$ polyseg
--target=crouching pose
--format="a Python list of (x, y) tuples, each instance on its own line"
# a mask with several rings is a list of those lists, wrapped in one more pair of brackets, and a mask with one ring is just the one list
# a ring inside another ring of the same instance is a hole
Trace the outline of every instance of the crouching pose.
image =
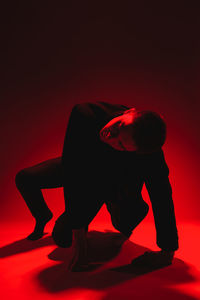
[(128, 239), (134, 229), (146, 216), (149, 208), (140, 194), (144, 183), (149, 193), (153, 211), (157, 236), (157, 245), (162, 250), (148, 253), (150, 258), (171, 263), (174, 255), (174, 251), (178, 249), (178, 238), (171, 187), (168, 176), (169, 170), (165, 160), (162, 148), (166, 138), (166, 126), (162, 117), (157, 113), (150, 111), (139, 111), (132, 107), (104, 102), (95, 103), (85, 103), (74, 105), (69, 118), (61, 157), (57, 157), (19, 171), (16, 176), (16, 185), (36, 221), (34, 230), (27, 238), (31, 240), (37, 240), (43, 236), (45, 224), (52, 218), (52, 213), (45, 202), (42, 194), (41, 189), (63, 187), (65, 203), (65, 210), (56, 222), (52, 233), (55, 243), (61, 247), (70, 247), (74, 240), (74, 256), (71, 263), (72, 267), (87, 264), (87, 249), (86, 234), (90, 223), (94, 218), (104, 203), (105, 203), (110, 214), (113, 226), (120, 232), (118, 242), (122, 243)]

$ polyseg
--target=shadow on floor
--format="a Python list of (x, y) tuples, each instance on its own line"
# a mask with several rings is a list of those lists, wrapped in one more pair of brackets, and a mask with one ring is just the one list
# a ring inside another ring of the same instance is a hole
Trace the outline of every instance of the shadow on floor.
[[(63, 249), (57, 248), (51, 252), (48, 256), (51, 260), (60, 261), (60, 264), (49, 267), (43, 270), (37, 275), (37, 279), (42, 287), (50, 293), (55, 293), (66, 290), (73, 289), (82, 289), (103, 290), (108, 289), (107, 295), (104, 300), (115, 299), (132, 299), (133, 295), (137, 299), (142, 299), (144, 298), (153, 299), (148, 296), (148, 292), (155, 294), (155, 298), (164, 300), (169, 298), (179, 300), (195, 300), (190, 296), (184, 295), (180, 292), (172, 288), (176, 285), (193, 282), (196, 279), (189, 273), (190, 268), (186, 263), (179, 259), (175, 258), (172, 265), (163, 268), (154, 266), (142, 266), (131, 264), (132, 260), (140, 256), (149, 249), (128, 241), (124, 244), (122, 248), (113, 246), (113, 240), (117, 234), (113, 232), (101, 232), (93, 231), (88, 233), (88, 239), (90, 258), (90, 268), (81, 272), (70, 272), (67, 270), (69, 249)], [(115, 287), (115, 289), (108, 288)], [(119, 289), (118, 294), (116, 291)]]
[(18, 240), (14, 242), (4, 246), (0, 248), (0, 258), (4, 258), (10, 256), (23, 253), (39, 248), (54, 244), (53, 240), (51, 236), (46, 236), (48, 237), (44, 237), (41, 239), (36, 241), (32, 241), (25, 239)]

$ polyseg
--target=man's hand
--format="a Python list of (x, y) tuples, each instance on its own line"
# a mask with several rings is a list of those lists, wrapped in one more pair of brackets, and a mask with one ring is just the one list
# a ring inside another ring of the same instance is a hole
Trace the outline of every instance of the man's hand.
[(88, 266), (87, 248), (87, 244), (86, 233), (84, 228), (80, 228), (82, 229), (77, 229), (73, 230), (73, 242), (72, 247), (73, 255), (68, 267), (69, 270), (72, 271), (79, 271), (83, 270), (83, 268)]
[(168, 251), (163, 250), (159, 251), (148, 251), (146, 252), (142, 255), (134, 259), (131, 264), (137, 267), (160, 267), (166, 266), (171, 264), (173, 260), (174, 255), (174, 251)]

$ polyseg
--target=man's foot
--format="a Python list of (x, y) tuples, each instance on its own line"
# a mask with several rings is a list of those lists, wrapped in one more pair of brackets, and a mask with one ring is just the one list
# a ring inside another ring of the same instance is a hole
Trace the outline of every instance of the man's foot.
[(34, 241), (39, 239), (43, 237), (44, 233), (44, 229), (46, 224), (52, 219), (53, 215), (51, 212), (48, 217), (45, 217), (45, 219), (38, 221), (36, 219), (36, 222), (34, 230), (27, 238), (29, 240), (30, 240)]

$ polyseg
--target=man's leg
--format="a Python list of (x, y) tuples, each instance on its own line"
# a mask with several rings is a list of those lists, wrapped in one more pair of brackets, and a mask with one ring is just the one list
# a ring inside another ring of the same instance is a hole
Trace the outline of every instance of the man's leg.
[(124, 242), (131, 236), (132, 232), (139, 224), (145, 217), (147, 215), (149, 208), (148, 204), (144, 201), (143, 200), (139, 202), (135, 202), (135, 206), (131, 205), (130, 207), (126, 207), (122, 206), (118, 203), (106, 202), (107, 209), (110, 214), (113, 227), (119, 231), (120, 233), (118, 239), (116, 239), (116, 243), (122, 244)]
[(36, 224), (34, 230), (28, 237), (27, 239), (36, 240), (42, 237), (45, 225), (52, 217), (52, 213), (45, 202), (42, 194), (41, 189), (47, 188), (51, 188), (62, 187), (63, 176), (61, 162), (61, 157), (56, 157), (58, 158), (50, 159), (38, 164), (31, 167), (25, 168), (18, 172), (15, 178), (16, 185), (18, 189), (25, 201), (31, 213), (36, 220)]

